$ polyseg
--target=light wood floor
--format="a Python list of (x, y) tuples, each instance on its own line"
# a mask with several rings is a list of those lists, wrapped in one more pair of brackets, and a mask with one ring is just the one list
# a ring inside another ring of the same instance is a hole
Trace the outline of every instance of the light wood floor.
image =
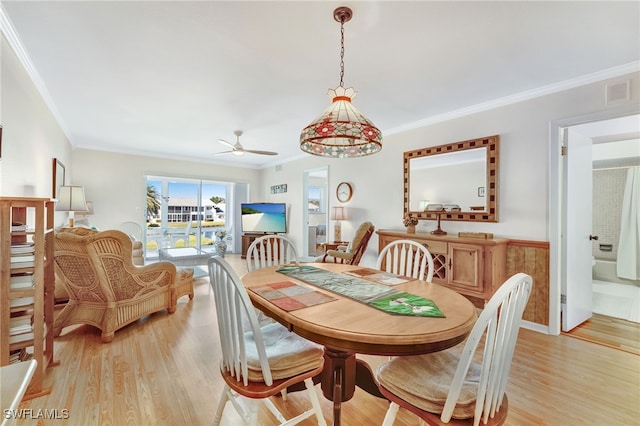
[[(53, 388), (51, 394), (21, 403), (20, 408), (38, 410), (68, 410), (69, 418), (65, 420), (18, 421), (18, 425), (210, 425), (222, 386), (218, 368), (220, 350), (215, 319), (213, 296), (206, 277), (196, 281), (194, 301), (184, 297), (179, 300), (175, 314), (160, 313), (152, 315), (117, 332), (112, 343), (101, 343), (99, 331), (89, 326), (65, 329), (55, 343), (56, 358), (61, 364), (47, 371), (45, 383)], [(520, 333), (507, 390), (510, 409), (506, 425), (520, 426), (535, 425), (638, 425), (640, 421), (640, 356), (562, 335), (548, 336), (522, 329)], [(386, 402), (357, 389), (355, 398), (343, 405), (343, 424), (360, 426), (380, 424), (387, 407)], [(290, 394), (287, 402), (277, 401), (284, 412), (294, 413), (307, 404), (302, 394)], [(395, 425), (419, 425), (418, 421), (411, 415), (401, 411)], [(228, 405), (223, 424), (232, 425), (240, 424), (233, 409)], [(260, 425), (277, 424), (268, 411), (261, 409)], [(238, 255), (228, 255), (227, 259), (242, 273), (243, 264)], [(331, 403), (323, 399), (323, 410), (327, 421), (331, 422)], [(364, 357), (374, 366), (384, 360), (380, 357)]]
[(593, 313), (590, 319), (567, 333), (567, 335), (594, 343), (629, 352), (640, 356), (640, 323)]

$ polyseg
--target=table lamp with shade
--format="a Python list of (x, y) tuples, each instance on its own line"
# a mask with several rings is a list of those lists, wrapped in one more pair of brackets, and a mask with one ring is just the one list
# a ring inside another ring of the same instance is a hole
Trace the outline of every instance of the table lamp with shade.
[(86, 202), (87, 210), (76, 211), (74, 212), (75, 220), (75, 225), (83, 225), (87, 227), (91, 227), (89, 220), (89, 216), (94, 214), (94, 209), (92, 201), (87, 200)]
[(65, 211), (69, 212), (69, 227), (74, 227), (74, 212), (88, 212), (87, 203), (85, 197), (83, 186), (78, 186), (68, 185), (66, 186), (61, 186), (58, 191), (57, 198), (56, 211)]
[(346, 219), (345, 208), (341, 206), (337, 206), (332, 208), (331, 219), (336, 221), (334, 228), (334, 242), (338, 242), (342, 241), (341, 236), (341, 221)]

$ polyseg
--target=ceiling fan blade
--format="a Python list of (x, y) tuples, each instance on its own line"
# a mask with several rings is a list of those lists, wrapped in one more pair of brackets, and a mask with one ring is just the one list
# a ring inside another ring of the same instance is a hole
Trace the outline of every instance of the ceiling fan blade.
[(244, 153), (245, 152), (262, 155), (269, 155), (273, 156), (274, 155), (278, 155), (278, 153), (277, 152), (267, 151), (256, 150), (244, 149)]
[(215, 155), (230, 153), (237, 155), (241, 155), (246, 152), (249, 153), (261, 155), (267, 155), (271, 156), (278, 155), (277, 152), (257, 150), (244, 149), (239, 140), (243, 132), (239, 130), (234, 131), (237, 140), (235, 144), (233, 144), (223, 139), (218, 139), (218, 143), (219, 142), (228, 146), (233, 149), (231, 151), (227, 151), (216, 153)]
[(222, 139), (218, 139), (218, 142), (228, 146), (231, 148), (235, 148), (235, 146), (234, 144)]

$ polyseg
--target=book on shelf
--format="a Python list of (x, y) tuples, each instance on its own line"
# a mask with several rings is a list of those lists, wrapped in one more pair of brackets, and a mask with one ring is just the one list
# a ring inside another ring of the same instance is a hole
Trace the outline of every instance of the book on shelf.
[(33, 331), (32, 324), (32, 316), (27, 314), (26, 315), (22, 315), (10, 318), (10, 322), (9, 333), (11, 335), (15, 335)]
[(9, 363), (14, 363), (19, 362), (21, 361), (20, 356), (20, 350), (14, 350), (16, 351), (11, 351), (10, 354)]
[(21, 255), (34, 254), (35, 250), (35, 244), (32, 242), (28, 243), (13, 243), (11, 244), (11, 248), (10, 250), (11, 256)]
[(35, 263), (34, 261), (25, 261), (23, 262), (12, 262), (11, 265), (11, 269), (15, 269), (32, 267), (36, 264)]
[(22, 297), (20, 298), (11, 299), (10, 302), (10, 307), (13, 308), (24, 306), (32, 305), (34, 302), (34, 297)]
[(24, 274), (22, 275), (12, 275), (10, 278), (10, 288), (14, 290), (20, 289), (24, 289), (33, 288), (35, 283), (35, 279), (33, 274)]
[(33, 254), (25, 254), (13, 255), (13, 253), (10, 257), (10, 261), (12, 264), (21, 262), (34, 261), (35, 259), (35, 255)]
[(20, 268), (33, 267), (35, 263), (35, 255), (12, 255), (10, 258), (10, 268), (13, 269)]
[(22, 349), (15, 350), (10, 352), (10, 358), (9, 362), (12, 363), (27, 361), (33, 358), (33, 355), (26, 350), (26, 348), (22, 348)]
[(17, 334), (9, 336), (9, 343), (12, 344), (26, 341), (33, 340), (34, 336), (34, 332), (27, 332), (25, 333)]
[(27, 225), (20, 222), (12, 222), (11, 229), (11, 231), (15, 231), (18, 232), (23, 231), (27, 231)]

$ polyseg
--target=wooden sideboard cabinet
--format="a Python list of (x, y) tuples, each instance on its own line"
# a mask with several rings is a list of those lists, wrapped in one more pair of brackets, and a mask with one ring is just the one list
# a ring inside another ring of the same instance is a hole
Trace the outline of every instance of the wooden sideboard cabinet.
[(432, 255), (434, 262), (434, 271), (433, 282), (447, 286), (466, 296), (478, 307), (483, 307), (497, 289), (506, 280), (507, 239), (488, 239), (464, 238), (453, 235), (438, 236), (426, 233), (408, 233), (400, 231), (384, 230), (378, 230), (379, 242), (379, 252), (388, 244), (394, 240), (405, 239), (416, 241), (428, 248)]

